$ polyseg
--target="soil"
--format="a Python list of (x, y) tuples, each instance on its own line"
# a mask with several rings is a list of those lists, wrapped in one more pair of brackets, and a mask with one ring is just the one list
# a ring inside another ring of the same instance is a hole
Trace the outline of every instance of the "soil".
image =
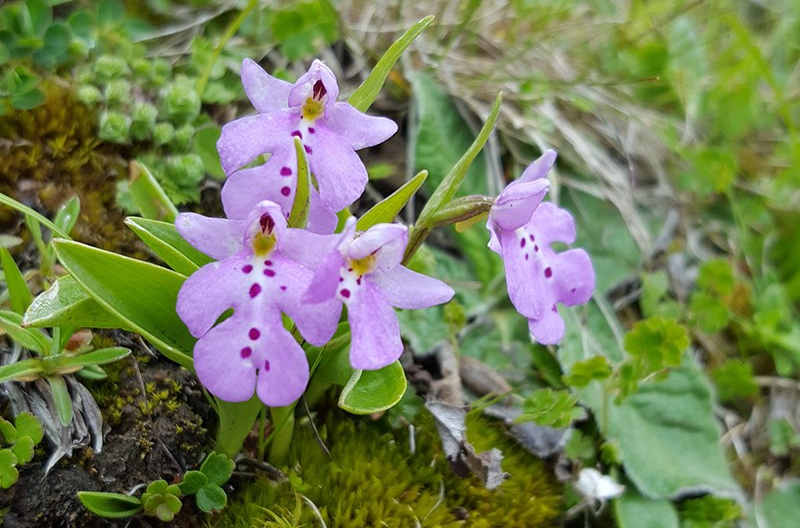
[[(195, 378), (189, 372), (166, 361), (152, 359), (148, 362), (128, 358), (121, 367), (118, 383), (103, 382), (104, 386), (95, 385), (90, 388), (100, 401), (107, 432), (102, 452), (92, 453), (90, 447), (57, 464), (46, 476), (42, 473), (47, 454), (44, 450), (30, 463), (20, 469), (20, 480), (9, 489), (0, 491), (0, 507), (7, 512), (0, 516), (0, 524), (8, 528), (73, 527), (153, 527), (166, 525), (153, 517), (138, 516), (131, 518), (107, 520), (91, 514), (78, 500), (76, 492), (84, 490), (127, 493), (137, 485), (146, 484), (158, 479), (176, 483), (187, 469), (196, 469), (211, 444), (204, 420), (211, 412)], [(180, 528), (194, 528), (202, 525), (191, 498), (187, 500), (171, 525)], [(143, 385), (148, 399), (142, 397)]]

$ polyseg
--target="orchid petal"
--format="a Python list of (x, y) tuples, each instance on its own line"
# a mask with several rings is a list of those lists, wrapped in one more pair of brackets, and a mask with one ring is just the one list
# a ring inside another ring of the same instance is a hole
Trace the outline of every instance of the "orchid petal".
[(219, 260), (228, 257), (242, 249), (242, 233), (244, 229), (244, 223), (239, 221), (217, 218), (210, 218), (194, 213), (182, 213), (177, 216), (175, 223), (176, 228), (180, 235), (195, 248), (212, 258)]
[(549, 202), (545, 202), (540, 205), (534, 213), (528, 225), (530, 230), (535, 236), (539, 244), (546, 246), (554, 242), (562, 242), (569, 245), (575, 241), (576, 233), (574, 221), (570, 213)]
[[(500, 241), (506, 276), (507, 287), (510, 300), (519, 313), (529, 318), (541, 318), (548, 303), (541, 282), (545, 279), (541, 257), (533, 253), (533, 243), (529, 243), (525, 236), (519, 236), (513, 231), (500, 231)], [(537, 253), (541, 249), (537, 247)]]
[(279, 251), (287, 258), (312, 270), (316, 269), (325, 256), (332, 252), (336, 251), (342, 237), (337, 234), (317, 234), (304, 229), (288, 228), (279, 241)]
[(270, 343), (269, 353), (265, 354), (265, 358), (260, 366), (256, 388), (256, 392), (259, 398), (267, 405), (273, 407), (279, 407), (288, 405), (299, 399), (308, 384), (309, 376), (309, 369), (306, 356), (302, 348), (283, 327), (279, 325), (268, 336)]
[(376, 269), (384, 273), (400, 265), (408, 240), (408, 231), (406, 227), (398, 224), (377, 224), (353, 240), (348, 249), (348, 257), (354, 260), (362, 259), (374, 254), (376, 259), (375, 264)]
[(298, 107), (303, 105), (312, 94), (313, 87), (317, 81), (321, 81), (325, 89), (327, 96), (327, 101), (325, 105), (325, 115), (328, 116), (332, 107), (334, 102), (337, 100), (339, 93), (338, 83), (334, 74), (325, 64), (318, 60), (314, 60), (308, 71), (299, 78), (295, 83), (289, 94), (288, 102), (290, 107)]
[(318, 265), (312, 281), (303, 299), (303, 302), (310, 303), (320, 303), (326, 301), (335, 297), (340, 277), (340, 272), (345, 263), (344, 258), (338, 250), (334, 250), (327, 254)]
[(395, 122), (387, 118), (371, 116), (360, 112), (349, 104), (344, 102), (336, 102), (329, 117), (325, 122), (326, 126), (334, 133), (345, 140), (353, 151), (376, 145), (383, 142), (396, 133), (398, 127)]
[(529, 182), (515, 181), (508, 185), (505, 190), (501, 193), (490, 211), (494, 224), (503, 230), (514, 230), (526, 224), (531, 218), (549, 188), (549, 183), (545, 178)]
[(332, 211), (340, 211), (358, 199), (364, 190), (368, 179), (367, 171), (357, 154), (348, 146), (344, 140), (330, 130), (323, 124), (317, 123), (313, 141), (309, 139), (308, 144), (308, 161), (312, 172), (316, 177), (318, 183), (320, 197), (324, 206)]
[[(239, 402), (249, 400), (253, 395), (256, 384), (256, 371), (252, 360), (260, 355), (250, 352), (249, 357), (244, 358), (241, 351), (247, 344), (247, 331), (242, 320), (230, 318), (211, 330), (198, 341), (194, 350), (194, 364), (199, 380), (210, 393), (224, 401)], [(232, 341), (241, 341), (239, 345), (232, 345)]]
[(220, 138), (217, 143), (221, 164), (226, 175), (239, 169), (261, 155), (269, 153), (285, 159), (286, 155), (284, 151), (292, 148), (292, 143), (288, 140), (292, 131), (297, 127), (299, 121), (297, 116), (288, 111), (275, 112), (277, 113), (261, 114), (240, 118), (223, 126)]
[(222, 190), (222, 200), (225, 213), (228, 218), (247, 218), (250, 212), (263, 200), (269, 200), (278, 204), (285, 213), (291, 210), (295, 189), (296, 178), (290, 173), (289, 177), (282, 176), (282, 169), (291, 166), (280, 160), (276, 156), (272, 156), (265, 164), (259, 166), (238, 171), (229, 176)]
[(403, 350), (403, 344), (400, 336), (399, 325), (396, 314), (381, 290), (368, 279), (361, 288), (354, 292), (348, 303), (348, 316), (352, 335), (350, 353), (350, 362), (354, 369), (375, 370), (387, 366), (399, 358)]
[(589, 255), (583, 249), (572, 249), (553, 256), (552, 263), (555, 294), (557, 300), (567, 306), (572, 306), (585, 303), (591, 298), (595, 285), (595, 276)]
[(322, 234), (326, 235), (334, 232), (338, 224), (338, 218), (335, 212), (325, 207), (317, 190), (313, 186), (310, 190), (309, 203), (309, 213), (308, 215), (306, 229), (314, 233)]
[(530, 333), (535, 337), (537, 342), (547, 345), (555, 344), (559, 342), (563, 336), (565, 328), (565, 324), (559, 313), (555, 303), (545, 310), (542, 317), (538, 319), (528, 319)]
[(287, 103), (292, 84), (278, 79), (270, 75), (253, 60), (246, 58), (243, 62), (241, 72), (241, 78), (245, 93), (255, 108), (261, 113), (268, 113), (277, 112), (288, 108)]
[(545, 152), (536, 160), (528, 166), (520, 177), (519, 181), (528, 182), (543, 178), (546, 178), (548, 173), (554, 164), (557, 157), (556, 151), (550, 149)]
[(407, 309), (421, 309), (445, 303), (452, 299), (454, 292), (452, 288), (440, 280), (429, 277), (413, 271), (403, 266), (397, 266), (387, 273), (375, 276), (374, 280), (383, 292), (391, 305), (398, 308)]

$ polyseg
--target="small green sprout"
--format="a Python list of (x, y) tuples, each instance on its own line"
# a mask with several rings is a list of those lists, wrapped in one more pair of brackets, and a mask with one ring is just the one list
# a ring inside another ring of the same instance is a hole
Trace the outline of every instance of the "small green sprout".
[(181, 488), (177, 485), (169, 485), (165, 480), (161, 479), (153, 482), (147, 487), (147, 491), (143, 494), (141, 499), (144, 509), (144, 511), (147, 515), (156, 516), (162, 521), (168, 522), (172, 520), (176, 514), (180, 512), (182, 505), (180, 498), (181, 494)]

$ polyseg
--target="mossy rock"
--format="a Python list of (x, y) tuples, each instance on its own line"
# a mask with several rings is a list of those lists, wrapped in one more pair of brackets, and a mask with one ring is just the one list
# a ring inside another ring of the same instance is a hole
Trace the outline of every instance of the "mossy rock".
[(320, 436), (331, 451), (330, 458), (323, 452), (308, 425), (297, 427), (290, 457), (294, 464), (284, 470), (291, 476), (287, 482), (275, 483), (264, 477), (248, 483), (241, 483), (242, 490), (231, 497), (232, 501), (223, 513), (209, 522), (209, 526), (221, 528), (250, 527), (322, 526), (346, 528), (389, 526), (455, 527), (468, 526), (475, 528), (504, 527), (553, 527), (563, 508), (562, 489), (546, 464), (521, 449), (505, 437), (501, 426), (472, 415), (468, 421), (472, 437), (480, 436), (482, 445), (500, 447), (504, 454), (503, 467), (511, 477), (493, 491), (486, 490), (474, 476), (462, 479), (454, 475), (444, 457), (432, 418), (426, 414), (418, 419), (415, 429), (415, 451), (411, 452), (408, 429), (390, 430), (385, 421), (374, 422), (337, 412), (330, 414), (320, 428)]

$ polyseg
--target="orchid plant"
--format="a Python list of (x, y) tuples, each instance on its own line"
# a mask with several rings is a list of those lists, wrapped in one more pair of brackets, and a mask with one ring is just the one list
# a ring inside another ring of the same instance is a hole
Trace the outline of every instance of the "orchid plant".
[[(356, 151), (385, 141), (398, 130), (394, 121), (365, 114), (402, 51), (432, 21), (430, 16), (411, 28), (378, 63), (372, 73), (347, 101), (339, 100), (340, 90), (334, 73), (319, 59), (293, 84), (272, 77), (253, 60), (245, 59), (241, 72), (244, 90), (257, 112), (224, 125), (217, 147), (227, 179), (221, 193), (225, 218), (209, 218), (193, 213), (178, 214), (173, 223), (146, 219), (129, 219), (129, 225), (173, 270), (98, 250), (62, 238), (54, 244), (61, 263), (71, 274), (57, 282), (81, 286), (68, 298), (51, 295), (54, 309), (70, 314), (72, 325), (93, 326), (89, 310), (106, 314), (102, 323), (139, 332), (169, 358), (196, 373), (220, 417), (217, 451), (234, 457), (259, 414), (268, 406), (275, 429), (271, 435), (270, 457), (279, 461), (291, 441), (294, 407), (304, 394), (318, 396), (334, 385), (341, 386), (340, 405), (353, 412), (366, 414), (384, 410), (398, 402), (407, 385), (398, 359), (404, 349), (396, 309), (411, 310), (447, 303), (455, 294), (448, 284), (405, 267), (433, 228), (488, 215), (488, 246), (504, 260), (510, 301), (528, 322), (532, 337), (544, 344), (558, 343), (565, 329), (557, 307), (587, 303), (594, 289), (594, 273), (587, 253), (577, 248), (555, 253), (550, 244), (574, 242), (576, 226), (568, 212), (542, 200), (549, 189), (547, 177), (557, 154), (549, 150), (496, 197), (454, 198), (470, 163), (486, 142), (499, 112), (500, 95), (476, 141), (432, 195), (413, 226), (391, 223), (427, 176), (422, 172), (357, 220), (348, 209), (364, 192), (368, 174)], [(138, 277), (136, 289), (117, 280), (119, 276)]]

